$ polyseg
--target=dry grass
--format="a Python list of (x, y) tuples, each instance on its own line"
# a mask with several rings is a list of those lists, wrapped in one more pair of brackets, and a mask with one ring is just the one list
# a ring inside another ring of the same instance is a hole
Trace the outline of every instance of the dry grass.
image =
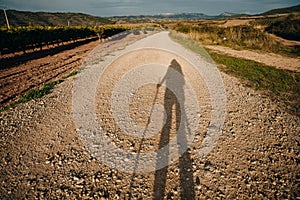
[(220, 27), (221, 22), (217, 23), (213, 21), (211, 24), (207, 23), (179, 23), (171, 28), (175, 30), (184, 33), (191, 38), (199, 42), (204, 45), (221, 45), (233, 48), (239, 50), (244, 49), (263, 50), (263, 51), (290, 55), (295, 54), (297, 55), (299, 52), (292, 48), (282, 44), (273, 37), (272, 37), (262, 29), (256, 28), (254, 26), (246, 25), (226, 27), (223, 27), (225, 23)]

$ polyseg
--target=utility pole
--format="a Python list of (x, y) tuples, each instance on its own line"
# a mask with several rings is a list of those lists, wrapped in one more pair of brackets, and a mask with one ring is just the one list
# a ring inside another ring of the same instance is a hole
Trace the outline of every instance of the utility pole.
[(10, 28), (10, 27), (7, 15), (5, 7), (3, 9), (6, 21), (6, 23), (9, 30)]

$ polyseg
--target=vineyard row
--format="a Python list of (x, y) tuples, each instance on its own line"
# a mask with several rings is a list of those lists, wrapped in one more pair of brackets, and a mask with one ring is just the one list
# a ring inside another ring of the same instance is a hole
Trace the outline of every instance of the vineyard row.
[(98, 36), (100, 38), (106, 38), (118, 33), (122, 32), (128, 29), (124, 27), (110, 26), (99, 26), (95, 27), (20, 27), (9, 29), (4, 28), (0, 29), (0, 54), (22, 51), (24, 52), (29, 49), (35, 50), (36, 48), (41, 50), (43, 46), (47, 45), (59, 44), (63, 44), (64, 42), (75, 41), (86, 38), (94, 36)]

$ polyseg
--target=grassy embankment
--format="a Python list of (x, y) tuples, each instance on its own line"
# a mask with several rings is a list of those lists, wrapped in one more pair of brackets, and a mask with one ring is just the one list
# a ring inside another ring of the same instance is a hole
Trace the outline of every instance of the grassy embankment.
[(283, 54), (291, 56), (299, 56), (300, 54), (299, 47), (289, 47), (282, 44), (267, 33), (271, 33), (289, 39), (299, 38), (300, 28), (300, 15), (291, 15), (286, 17), (258, 19), (250, 22), (250, 25), (245, 25), (225, 27), (220, 22), (212, 21), (186, 22), (180, 22), (172, 26), (172, 29), (185, 34), (204, 45), (220, 45), (225, 46), (239, 50), (244, 49), (260, 50), (268, 52)]

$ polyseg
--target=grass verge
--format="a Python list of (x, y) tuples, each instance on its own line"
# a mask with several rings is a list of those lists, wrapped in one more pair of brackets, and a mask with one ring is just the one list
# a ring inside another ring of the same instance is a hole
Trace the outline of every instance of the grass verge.
[(59, 80), (45, 84), (43, 85), (41, 89), (33, 90), (29, 91), (27, 94), (23, 95), (20, 99), (15, 102), (16, 104), (21, 103), (23, 103), (31, 100), (34, 99), (40, 98), (44, 96), (45, 95), (49, 94), (54, 87), (54, 86), (59, 84), (60, 83), (64, 81), (65, 80), (61, 80), (63, 79)]
[(217, 63), (220, 70), (230, 75), (240, 78), (245, 84), (247, 86), (263, 92), (272, 98), (275, 98), (279, 100), (284, 102), (287, 107), (289, 112), (294, 115), (300, 116), (300, 73), (288, 71), (289, 70), (278, 69), (274, 67), (265, 65), (254, 61), (245, 59), (237, 58), (222, 54), (219, 54), (208, 50), (208, 51), (201, 47), (199, 43), (181, 34), (182, 33), (171, 32), (170, 36), (174, 40), (184, 46), (206, 58), (211, 58), (208, 60), (213, 60)]
[(196, 41), (188, 37), (184, 34), (176, 31), (170, 31), (169, 36), (176, 42), (187, 48), (200, 55), (206, 59), (211, 59), (210, 56), (204, 48), (199, 45)]
[(78, 70), (77, 70), (70, 73), (66, 76), (56, 81), (50, 82), (45, 84), (39, 89), (30, 90), (29, 92), (22, 96), (16, 101), (1, 109), (0, 111), (2, 112), (18, 104), (27, 102), (33, 99), (37, 99), (42, 97), (46, 95), (51, 93), (52, 89), (57, 85), (63, 82), (68, 78), (72, 76), (75, 76), (78, 72)]
[(295, 115), (300, 116), (300, 106), (299, 102), (300, 98), (300, 73), (292, 72), (287, 70), (279, 69), (271, 66), (267, 66), (263, 64), (250, 60), (232, 57), (227, 55), (219, 54), (214, 52), (210, 52), (211, 57), (216, 63), (221, 64), (219, 67), (220, 70), (228, 74), (232, 75), (241, 79), (246, 83), (246, 85), (257, 90), (260, 90), (268, 94), (272, 98), (276, 98), (284, 102), (288, 106), (288, 110)]

